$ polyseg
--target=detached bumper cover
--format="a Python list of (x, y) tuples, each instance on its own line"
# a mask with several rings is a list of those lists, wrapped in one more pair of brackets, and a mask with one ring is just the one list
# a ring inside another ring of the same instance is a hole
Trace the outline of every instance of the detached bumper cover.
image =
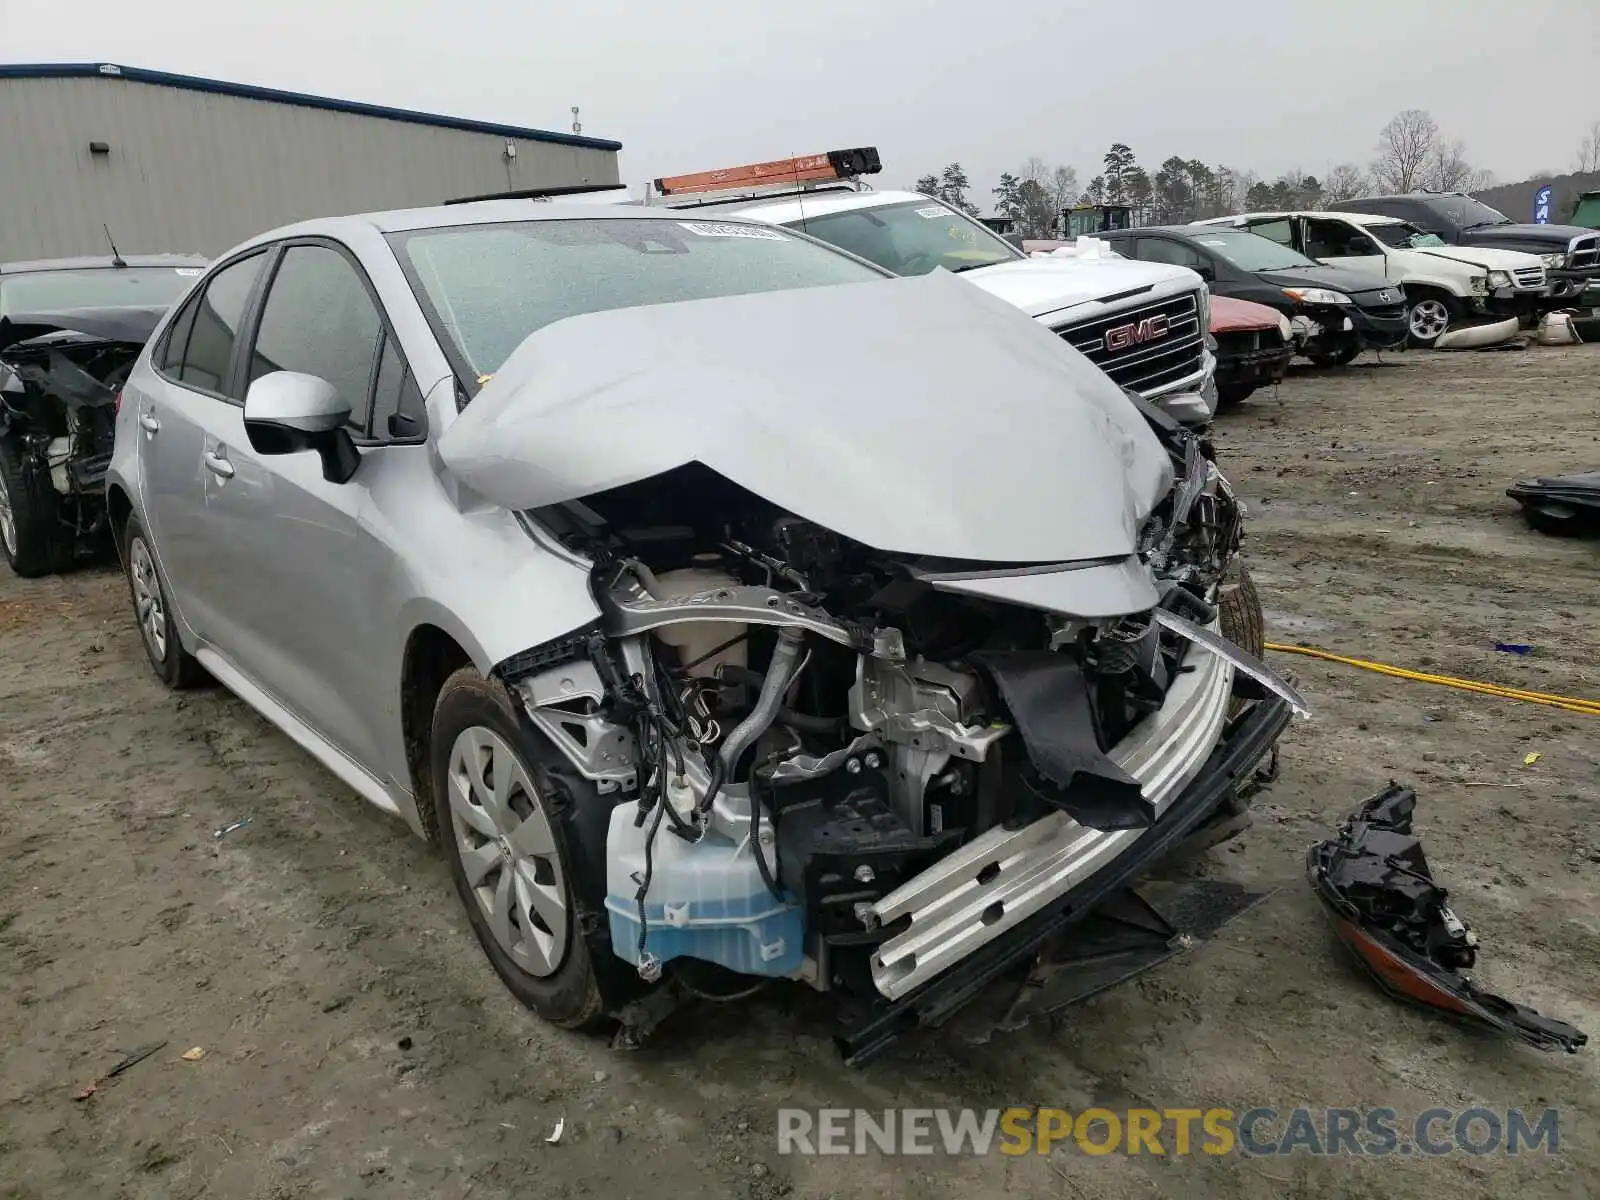
[(1409, 331), (1406, 315), (1406, 306), (1400, 305), (1390, 309), (1369, 309), (1351, 305), (1347, 312), (1356, 333), (1365, 345), (1385, 347), (1401, 345), (1408, 339)]
[(1254, 703), (1231, 727), (1181, 793), (1166, 807), (1154, 825), (1135, 834), (1117, 857), (1066, 892), (1054, 897), (1025, 919), (922, 986), (891, 1000), (882, 1001), (842, 1021), (835, 1039), (850, 1066), (858, 1066), (881, 1054), (896, 1038), (920, 1026), (940, 1025), (1006, 972), (1035, 954), (1046, 942), (1085, 919), (1110, 896), (1168, 854), (1206, 822), (1268, 754), (1293, 717), (1289, 702), (1274, 696)]
[(1392, 784), (1387, 790), (1369, 799), (1344, 822), (1337, 838), (1315, 844), (1308, 853), (1307, 871), (1312, 886), (1333, 921), (1335, 931), (1384, 990), (1393, 995), (1504, 1031), (1541, 1049), (1575, 1052), (1587, 1043), (1587, 1036), (1573, 1026), (1479, 989), (1465, 973), (1476, 963), (1477, 937), (1448, 907), (1446, 891), (1435, 883), (1418, 839), (1411, 832), (1416, 793)]

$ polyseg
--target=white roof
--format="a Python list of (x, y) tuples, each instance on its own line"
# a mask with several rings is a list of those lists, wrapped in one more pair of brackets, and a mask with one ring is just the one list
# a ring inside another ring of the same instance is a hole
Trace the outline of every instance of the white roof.
[(1355, 212), (1314, 210), (1285, 210), (1281, 211), (1261, 211), (1191, 222), (1197, 225), (1225, 225), (1254, 220), (1302, 217), (1312, 218), (1335, 219), (1366, 226), (1404, 223), (1403, 219), (1390, 216)]

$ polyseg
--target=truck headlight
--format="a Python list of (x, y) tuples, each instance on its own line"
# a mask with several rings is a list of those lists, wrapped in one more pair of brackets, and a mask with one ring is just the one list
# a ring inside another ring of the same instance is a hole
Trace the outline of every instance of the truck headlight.
[(1211, 321), (1211, 298), (1208, 287), (1203, 285), (1199, 292), (1198, 311), (1201, 333), (1209, 332)]
[(1317, 288), (1282, 288), (1284, 294), (1297, 301), (1305, 304), (1338, 305), (1342, 306), (1352, 304), (1351, 298), (1346, 294), (1329, 289)]
[(1293, 341), (1293, 328), (1287, 316), (1280, 313), (1278, 316), (1278, 327), (1284, 341), (1287, 343)]
[(1509, 272), (1498, 270), (1491, 270), (1488, 274), (1488, 285), (1493, 288), (1503, 288), (1512, 286), (1512, 280)]
[(1544, 266), (1548, 269), (1556, 269), (1560, 268), (1565, 264), (1566, 257), (1563, 253), (1550, 253), (1539, 256)]

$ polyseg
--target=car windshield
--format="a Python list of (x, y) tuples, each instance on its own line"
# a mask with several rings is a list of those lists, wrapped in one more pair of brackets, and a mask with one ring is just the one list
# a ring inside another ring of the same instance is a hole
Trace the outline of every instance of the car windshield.
[(787, 223), (788, 227), (800, 229), (903, 276), (923, 275), (941, 267), (955, 273), (1025, 257), (1023, 253), (976, 221), (932, 199), (922, 199), (811, 217)]
[(1503, 213), (1479, 201), (1467, 196), (1451, 195), (1437, 198), (1432, 200), (1453, 224), (1460, 228), (1469, 228), (1486, 225), (1496, 225), (1513, 223)]
[(1367, 231), (1387, 246), (1403, 249), (1420, 249), (1446, 246), (1445, 242), (1437, 235), (1425, 232), (1407, 222), (1375, 224), (1366, 226)]
[(745, 223), (620, 218), (523, 221), (421, 229), (390, 235), (390, 241), (442, 336), (448, 339), (478, 378), (495, 373), (518, 345), (536, 330), (567, 317), (619, 308), (882, 279), (883, 275), (832, 250), (776, 228)]
[(1276, 271), (1319, 266), (1314, 260), (1267, 238), (1244, 230), (1208, 229), (1192, 239), (1199, 245), (1206, 247), (1239, 269), (1251, 272)]
[(173, 303), (202, 272), (202, 268), (146, 267), (106, 267), (29, 272), (0, 278), (0, 316), (15, 314), (51, 313), (66, 309), (132, 306), (164, 306)]

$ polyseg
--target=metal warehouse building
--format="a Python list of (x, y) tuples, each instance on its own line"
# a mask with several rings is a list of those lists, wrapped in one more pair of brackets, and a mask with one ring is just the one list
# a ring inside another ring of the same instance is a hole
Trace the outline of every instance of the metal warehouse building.
[(0, 261), (108, 253), (103, 225), (108, 226), (122, 254), (186, 250), (212, 256), (266, 229), (309, 217), (436, 204), (446, 199), (519, 189), (618, 182), (617, 141), (474, 121), (111, 64), (0, 65)]

